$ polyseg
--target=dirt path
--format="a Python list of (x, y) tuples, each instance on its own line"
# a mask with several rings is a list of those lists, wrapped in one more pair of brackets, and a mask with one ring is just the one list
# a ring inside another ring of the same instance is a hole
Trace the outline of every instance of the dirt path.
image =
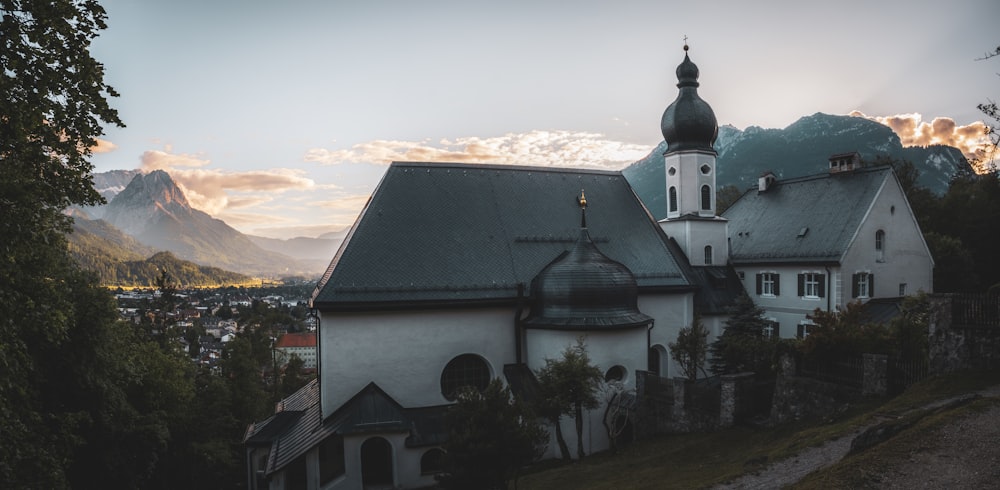
[[(880, 488), (908, 489), (923, 488), (988, 488), (1000, 482), (1000, 406), (990, 410), (958, 419), (941, 428), (931, 445), (912, 455), (909, 460), (895, 462), (876, 486)], [(774, 463), (763, 469), (714, 488), (718, 490), (727, 489), (775, 489), (796, 483), (808, 474), (837, 462), (847, 454), (855, 437), (881, 421), (876, 421), (845, 436), (802, 451), (798, 455)], [(1000, 396), (1000, 385), (978, 392), (980, 396)], [(933, 409), (953, 402), (956, 397), (925, 405), (922, 409)]]

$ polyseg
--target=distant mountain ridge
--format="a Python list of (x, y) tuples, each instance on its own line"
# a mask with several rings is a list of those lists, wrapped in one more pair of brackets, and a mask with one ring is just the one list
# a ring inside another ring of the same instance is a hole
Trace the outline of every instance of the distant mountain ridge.
[[(766, 171), (772, 171), (781, 179), (821, 173), (828, 171), (828, 156), (857, 150), (865, 161), (873, 161), (879, 156), (911, 161), (922, 174), (917, 182), (939, 195), (945, 192), (952, 177), (959, 168), (971, 168), (959, 149), (948, 146), (903, 147), (899, 138), (888, 126), (860, 117), (832, 115), (817, 113), (801, 118), (784, 129), (768, 129), (752, 126), (742, 131), (732, 126), (720, 126), (715, 148), (718, 154), (717, 167), (717, 187), (733, 185), (742, 191), (755, 185), (759, 176)], [(662, 219), (666, 217), (665, 186), (665, 170), (662, 163), (662, 156), (668, 146), (662, 141), (648, 156), (628, 166), (622, 172), (655, 218)]]
[(191, 207), (183, 192), (165, 171), (158, 170), (146, 174), (136, 173), (129, 184), (115, 195), (107, 205), (92, 212), (103, 217), (104, 221), (146, 246), (158, 250), (171, 252), (179, 258), (200, 264), (255, 275), (316, 274), (323, 270), (321, 265), (300, 262), (287, 255), (263, 249), (246, 236), (225, 223)]

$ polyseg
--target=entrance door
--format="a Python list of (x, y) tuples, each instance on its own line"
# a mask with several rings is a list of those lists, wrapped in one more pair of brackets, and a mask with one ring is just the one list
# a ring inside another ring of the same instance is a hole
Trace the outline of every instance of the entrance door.
[(386, 439), (379, 437), (374, 437), (365, 441), (361, 447), (362, 480), (364, 488), (391, 488), (393, 484), (393, 462), (392, 447)]

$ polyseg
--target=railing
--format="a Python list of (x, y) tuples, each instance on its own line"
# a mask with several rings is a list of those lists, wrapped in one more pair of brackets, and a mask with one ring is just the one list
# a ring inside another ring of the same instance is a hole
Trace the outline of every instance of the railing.
[(967, 327), (1000, 327), (1000, 295), (972, 294), (952, 294), (952, 322), (954, 326)]
[(928, 363), (927, 359), (917, 360), (903, 360), (895, 358), (890, 358), (888, 363), (887, 384), (889, 395), (896, 395), (903, 392), (906, 388), (928, 376)]

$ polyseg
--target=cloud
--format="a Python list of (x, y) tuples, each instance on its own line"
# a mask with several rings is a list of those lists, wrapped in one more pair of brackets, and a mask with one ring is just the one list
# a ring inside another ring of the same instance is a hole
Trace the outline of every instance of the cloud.
[(192, 206), (214, 216), (218, 215), (228, 209), (247, 208), (271, 201), (274, 197), (258, 193), (274, 194), (292, 190), (303, 190), (315, 187), (315, 182), (311, 179), (303, 177), (305, 170), (287, 169), (276, 169), (235, 172), (204, 168), (210, 165), (211, 161), (195, 155), (170, 153), (169, 147), (167, 151), (151, 150), (144, 152), (141, 158), (141, 171), (166, 170), (184, 191)]
[(653, 146), (628, 143), (607, 139), (604, 134), (584, 132), (534, 130), (526, 133), (511, 133), (495, 137), (464, 137), (451, 140), (442, 138), (438, 143), (390, 140), (376, 140), (357, 144), (348, 149), (333, 150), (322, 148), (314, 148), (307, 151), (303, 160), (327, 165), (335, 165), (345, 163), (363, 163), (386, 165), (394, 161), (422, 161), (508, 164), (563, 167), (584, 167), (608, 169), (619, 169), (644, 157), (652, 150)]
[(316, 201), (311, 204), (312, 206), (339, 211), (344, 210), (352, 211), (356, 213), (360, 212), (370, 198), (370, 194), (366, 194), (362, 195), (354, 195), (332, 200), (322, 201)]
[(90, 151), (95, 154), (112, 152), (118, 148), (115, 144), (109, 141), (97, 138), (95, 145), (90, 148)]
[(987, 126), (983, 122), (979, 121), (963, 126), (958, 125), (953, 119), (945, 117), (936, 117), (929, 123), (922, 120), (922, 115), (917, 113), (903, 114), (888, 116), (868, 116), (858, 110), (850, 112), (850, 116), (861, 117), (881, 123), (889, 127), (899, 136), (904, 147), (915, 146), (926, 146), (938, 144), (952, 146), (963, 152), (967, 159), (981, 162), (977, 171), (982, 170), (985, 164), (986, 156), (986, 148), (990, 141), (986, 135)]

